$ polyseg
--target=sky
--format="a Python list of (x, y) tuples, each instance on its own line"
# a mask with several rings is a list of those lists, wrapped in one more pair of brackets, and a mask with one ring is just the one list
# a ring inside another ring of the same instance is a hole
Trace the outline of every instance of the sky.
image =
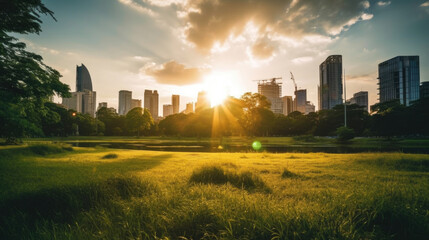
[(62, 75), (61, 81), (67, 84), (75, 91), (76, 65), (85, 64), (91, 75), (94, 90), (97, 94), (97, 102), (108, 102), (108, 106), (117, 108), (119, 90), (131, 90), (134, 99), (144, 99), (144, 89), (159, 90), (159, 111), (161, 116), (163, 104), (171, 104), (171, 94), (180, 94), (180, 110), (184, 110), (186, 103), (196, 101), (198, 91), (206, 90), (214, 102), (228, 95), (239, 97), (246, 92), (257, 92), (257, 80), (282, 77), (282, 95), (293, 96), (294, 86), (290, 78), (290, 70), (293, 74), (299, 89), (307, 89), (307, 99), (318, 107), (319, 65), (330, 55), (340, 54), (343, 58), (343, 67), (346, 73), (347, 99), (359, 91), (369, 91), (369, 105), (377, 103), (377, 88), (378, 64), (399, 55), (420, 55), (420, 82), (429, 81), (429, 0), (392, 0), (388, 1), (342, 0), (72, 0), (41, 0), (52, 11), (57, 21), (43, 15), (42, 32), (38, 35), (16, 35), (27, 44), (28, 49), (42, 55), (46, 64), (58, 70)]

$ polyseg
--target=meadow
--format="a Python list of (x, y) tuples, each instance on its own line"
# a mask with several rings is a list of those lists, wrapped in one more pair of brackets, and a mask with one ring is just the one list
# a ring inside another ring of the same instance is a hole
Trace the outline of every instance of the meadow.
[(17, 146), (0, 146), (0, 239), (426, 239), (429, 234), (429, 154), (381, 153), (334, 154), (320, 153), (274, 153), (258, 152), (224, 153), (143, 151), (120, 149), (71, 147), (65, 144), (33, 143)]

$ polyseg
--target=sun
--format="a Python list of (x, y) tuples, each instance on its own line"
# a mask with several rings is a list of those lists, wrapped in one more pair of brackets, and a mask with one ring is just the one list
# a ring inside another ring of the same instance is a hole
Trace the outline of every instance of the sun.
[(237, 78), (236, 74), (232, 71), (213, 71), (204, 78), (204, 88), (207, 92), (212, 107), (220, 105), (224, 102), (227, 97), (231, 95), (231, 92), (234, 82), (236, 82)]

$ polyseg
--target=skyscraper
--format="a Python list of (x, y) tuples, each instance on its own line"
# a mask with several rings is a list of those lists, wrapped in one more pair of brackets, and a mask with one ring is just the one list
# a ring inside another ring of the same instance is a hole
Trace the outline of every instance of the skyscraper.
[(282, 97), (283, 105), (283, 114), (286, 115), (291, 114), (289, 113), (293, 112), (293, 105), (294, 105), (293, 101), (292, 96), (284, 96)]
[(208, 98), (207, 92), (203, 91), (202, 91), (198, 93), (197, 101), (195, 105), (195, 111), (197, 112), (206, 109), (210, 108), (210, 102)]
[(138, 107), (142, 107), (142, 105), (141, 100), (137, 99), (131, 99), (131, 109)]
[(342, 55), (330, 55), (324, 62), (320, 64), (319, 69), (320, 78), (319, 91), (319, 110), (326, 109), (331, 109), (335, 106), (343, 103), (342, 95), (343, 91), (342, 78)]
[(359, 91), (361, 92), (354, 93), (352, 98), (349, 100), (350, 104), (356, 104), (360, 106), (364, 107), (365, 111), (368, 111), (368, 92), (366, 91)]
[(168, 116), (173, 114), (173, 105), (169, 104), (164, 104), (163, 107), (163, 116), (164, 118)]
[(271, 110), (275, 113), (282, 114), (283, 112), (283, 102), (281, 98), (280, 97), (282, 93), (281, 84), (281, 83), (276, 82), (275, 78), (271, 79), (273, 80), (267, 81), (263, 80), (258, 83), (258, 93), (265, 96), (267, 99), (271, 104)]
[(304, 114), (306, 113), (307, 96), (307, 92), (306, 89), (301, 89), (294, 92), (296, 97), (294, 101), (295, 106), (294, 111), (298, 111)]
[(186, 108), (184, 112), (186, 114), (192, 113), (194, 112), (193, 103), (191, 102), (192, 103), (188, 103), (186, 104)]
[(120, 90), (119, 93), (119, 97), (118, 114), (121, 115), (126, 115), (131, 108), (131, 106), (132, 92), (127, 90)]
[(97, 111), (101, 108), (106, 107), (107, 109), (108, 105), (107, 102), (100, 102), (98, 105)]
[(427, 82), (422, 82), (420, 86), (420, 98), (428, 98), (429, 96), (429, 81), (425, 81)]
[(88, 70), (83, 63), (81, 66), (76, 66), (76, 91), (78, 92), (82, 92), (85, 90), (93, 91), (92, 85), (92, 81)]
[(88, 70), (83, 64), (80, 66), (76, 66), (76, 92), (72, 92), (72, 98), (63, 98), (62, 103), (66, 108), (75, 110), (80, 113), (92, 115), (90, 116), (95, 117), (96, 105), (96, 92), (91, 90), (93, 90), (92, 85), (92, 81)]
[(145, 90), (144, 95), (144, 107), (148, 109), (151, 114), (153, 119), (156, 120), (158, 119), (159, 97), (157, 90), (151, 91), (153, 90)]
[(180, 96), (178, 95), (172, 95), (172, 100), (173, 114), (175, 114), (179, 113), (180, 100)]
[(380, 103), (397, 99), (402, 104), (409, 106), (411, 102), (419, 99), (419, 88), (420, 84), (419, 65), (419, 56), (398, 56), (379, 64), (378, 66), (379, 78), (379, 99)]

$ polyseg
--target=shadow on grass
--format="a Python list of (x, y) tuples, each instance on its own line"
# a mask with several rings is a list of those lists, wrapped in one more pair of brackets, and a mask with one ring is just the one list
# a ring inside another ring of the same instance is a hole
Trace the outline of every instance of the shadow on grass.
[(380, 158), (375, 159), (371, 159), (357, 160), (355, 162), (359, 164), (364, 164), (366, 165), (384, 169), (388, 169), (402, 171), (425, 172), (429, 172), (429, 159), (411, 159), (413, 158), (406, 159), (408, 158), (391, 159), (390, 160), (388, 156)]
[(50, 221), (58, 223), (72, 223), (78, 214), (84, 211), (87, 211), (93, 208), (106, 208), (110, 205), (112, 201), (126, 200), (132, 197), (138, 197), (155, 192), (157, 190), (157, 186), (147, 181), (143, 181), (136, 177), (129, 177), (117, 176), (100, 181), (82, 185), (55, 187), (57, 188), (44, 189), (34, 192), (24, 193), (11, 199), (5, 200), (0, 203), (1, 221), (0, 235), (9, 236), (9, 231), (15, 232), (17, 226), (25, 226), (32, 229), (38, 221)]

